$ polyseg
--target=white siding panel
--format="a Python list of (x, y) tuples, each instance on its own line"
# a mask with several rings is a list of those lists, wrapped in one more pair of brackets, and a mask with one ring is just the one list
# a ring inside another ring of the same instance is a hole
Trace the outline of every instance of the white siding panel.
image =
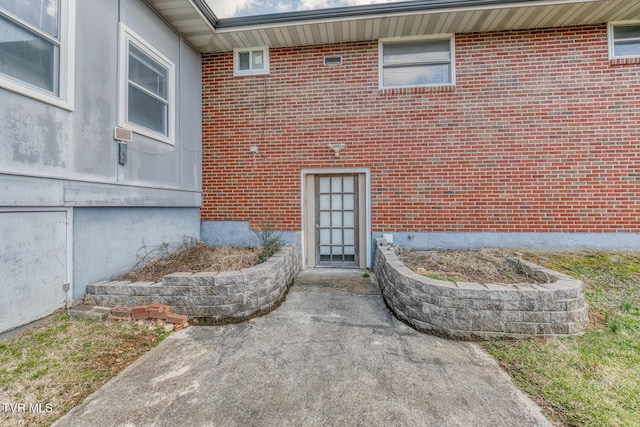
[(361, 40), (361, 38), (359, 38), (358, 32), (357, 21), (349, 21), (349, 41), (354, 41)]
[(499, 10), (492, 13), (482, 26), (482, 31), (486, 31), (491, 30), (496, 28), (500, 28), (500, 24), (507, 14), (507, 10), (503, 9), (504, 10)]
[(195, 46), (204, 51), (217, 51), (254, 45), (287, 46), (369, 40), (375, 40), (380, 38), (435, 34), (504, 30), (511, 29), (540, 28), (602, 23), (614, 20), (638, 19), (640, 12), (640, 0), (613, 0), (589, 1), (550, 5), (543, 1), (507, 6), (499, 4), (490, 7), (484, 6), (480, 9), (451, 7), (446, 10), (429, 10), (410, 12), (388, 12), (383, 15), (328, 18), (324, 20), (293, 22), (270, 22), (254, 26), (218, 28), (215, 32), (211, 26), (195, 8), (191, 0), (147, 0), (162, 14)]
[(418, 35), (419, 33), (419, 29), (424, 19), (424, 15), (418, 15), (420, 16), (416, 16), (412, 23), (410, 31), (411, 35)]
[(402, 17), (398, 17), (394, 34), (395, 37), (399, 37), (404, 36), (404, 28), (406, 21), (407, 17), (405, 16), (400, 16)]
[(551, 10), (547, 9), (543, 12), (536, 15), (532, 21), (530, 21), (530, 25), (527, 25), (531, 28), (536, 28), (543, 22), (548, 21), (550, 17), (554, 17), (559, 13), (561, 8), (557, 6), (555, 6), (551, 8)]
[(418, 29), (417, 35), (421, 35), (428, 34), (427, 30), (433, 17), (433, 15), (424, 15), (422, 19), (422, 21)]
[(372, 37), (373, 41), (374, 40), (381, 38), (380, 33), (381, 35), (381, 26), (382, 20), (378, 18), (373, 20)]
[(318, 25), (319, 35), (320, 33), (320, 39), (323, 44), (325, 44), (329, 43), (329, 39), (327, 27), (327, 24), (323, 23), (322, 23)]
[(640, 8), (637, 4), (629, 3), (622, 1), (617, 1), (617, 7), (614, 7), (614, 5), (609, 5), (609, 9), (606, 11), (612, 15), (610, 21), (616, 21), (628, 19), (628, 16), (640, 16)]
[[(273, 33), (273, 35), (272, 36), (270, 32), (270, 39), (273, 47), (274, 46), (285, 46), (286, 44), (286, 40), (281, 29), (279, 28), (272, 28), (274, 29), (269, 29), (268, 31)], [(274, 38), (275, 35), (275, 40)]]
[(521, 9), (521, 12), (519, 16), (515, 21), (513, 25), (513, 28), (523, 28), (525, 27), (525, 23), (530, 21), (535, 13), (536, 12), (536, 8), (530, 7), (531, 8), (527, 8)]
[(305, 39), (305, 44), (310, 44), (319, 43), (320, 39), (316, 36), (317, 37), (314, 37), (313, 32), (310, 25), (304, 25), (302, 28)]
[(337, 41), (342, 42), (350, 40), (350, 23), (347, 21), (342, 21), (340, 25), (341, 25), (342, 31), (342, 37)]

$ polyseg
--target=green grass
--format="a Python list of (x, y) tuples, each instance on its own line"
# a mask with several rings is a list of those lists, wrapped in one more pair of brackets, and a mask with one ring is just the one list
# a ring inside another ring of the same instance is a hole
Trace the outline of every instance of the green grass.
[(483, 344), (484, 348), (492, 354), (511, 375), (518, 386), (540, 404), (545, 412), (555, 424), (569, 426), (640, 426), (640, 254), (626, 253), (558, 253), (548, 257), (542, 256), (534, 261), (583, 280), (585, 284), (585, 297), (588, 304), (591, 323), (589, 330), (581, 336), (569, 338), (557, 338), (516, 341), (491, 341)]
[(164, 339), (168, 333), (152, 324), (139, 324), (131, 322), (94, 322), (75, 319), (64, 314), (37, 326), (21, 334), (0, 343), (0, 403), (13, 404), (49, 404), (52, 411), (15, 413), (0, 411), (0, 426), (22, 425), (39, 426), (49, 425), (152, 347)]

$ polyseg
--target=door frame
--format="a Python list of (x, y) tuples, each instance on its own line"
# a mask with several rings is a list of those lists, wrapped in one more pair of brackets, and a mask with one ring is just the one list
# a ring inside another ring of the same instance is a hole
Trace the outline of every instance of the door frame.
[[(311, 175), (340, 175), (355, 174), (364, 175), (364, 195), (361, 191), (360, 197), (364, 199), (364, 222), (359, 224), (360, 230), (363, 230), (364, 234), (365, 245), (360, 247), (360, 251), (364, 254), (365, 264), (366, 268), (371, 268), (371, 191), (370, 168), (329, 168), (327, 169), (305, 169), (301, 170), (301, 235), (302, 269), (308, 268), (307, 257), (311, 257), (315, 254), (309, 254), (307, 244), (314, 238), (307, 235), (307, 230), (310, 224), (309, 219), (308, 203), (306, 199), (308, 191), (306, 187), (307, 178)], [(311, 216), (315, 216), (315, 209), (311, 209)], [(313, 221), (315, 223), (315, 217)]]

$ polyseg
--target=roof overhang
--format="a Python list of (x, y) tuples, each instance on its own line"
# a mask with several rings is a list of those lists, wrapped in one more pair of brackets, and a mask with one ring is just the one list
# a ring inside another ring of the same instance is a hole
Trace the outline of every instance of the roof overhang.
[(203, 0), (146, 0), (149, 4), (167, 19), (189, 42), (203, 53), (229, 51), (235, 48), (263, 46), (282, 47), (348, 42), (437, 34), (481, 32), (503, 30), (574, 26), (640, 19), (640, 0), (424, 0), (316, 10), (223, 19), (217, 19)]

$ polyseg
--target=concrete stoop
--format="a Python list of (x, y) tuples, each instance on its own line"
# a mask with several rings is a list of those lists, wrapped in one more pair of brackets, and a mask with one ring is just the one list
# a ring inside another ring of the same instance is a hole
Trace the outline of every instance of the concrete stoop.
[(285, 246), (266, 262), (250, 268), (237, 271), (192, 273), (188, 272), (180, 272), (164, 276), (161, 282), (106, 281), (88, 285), (85, 303), (105, 307), (138, 307), (159, 304), (169, 306), (172, 312), (187, 316), (192, 324), (218, 324), (239, 322), (271, 311), (281, 303), (299, 270), (299, 261), (295, 243)]

